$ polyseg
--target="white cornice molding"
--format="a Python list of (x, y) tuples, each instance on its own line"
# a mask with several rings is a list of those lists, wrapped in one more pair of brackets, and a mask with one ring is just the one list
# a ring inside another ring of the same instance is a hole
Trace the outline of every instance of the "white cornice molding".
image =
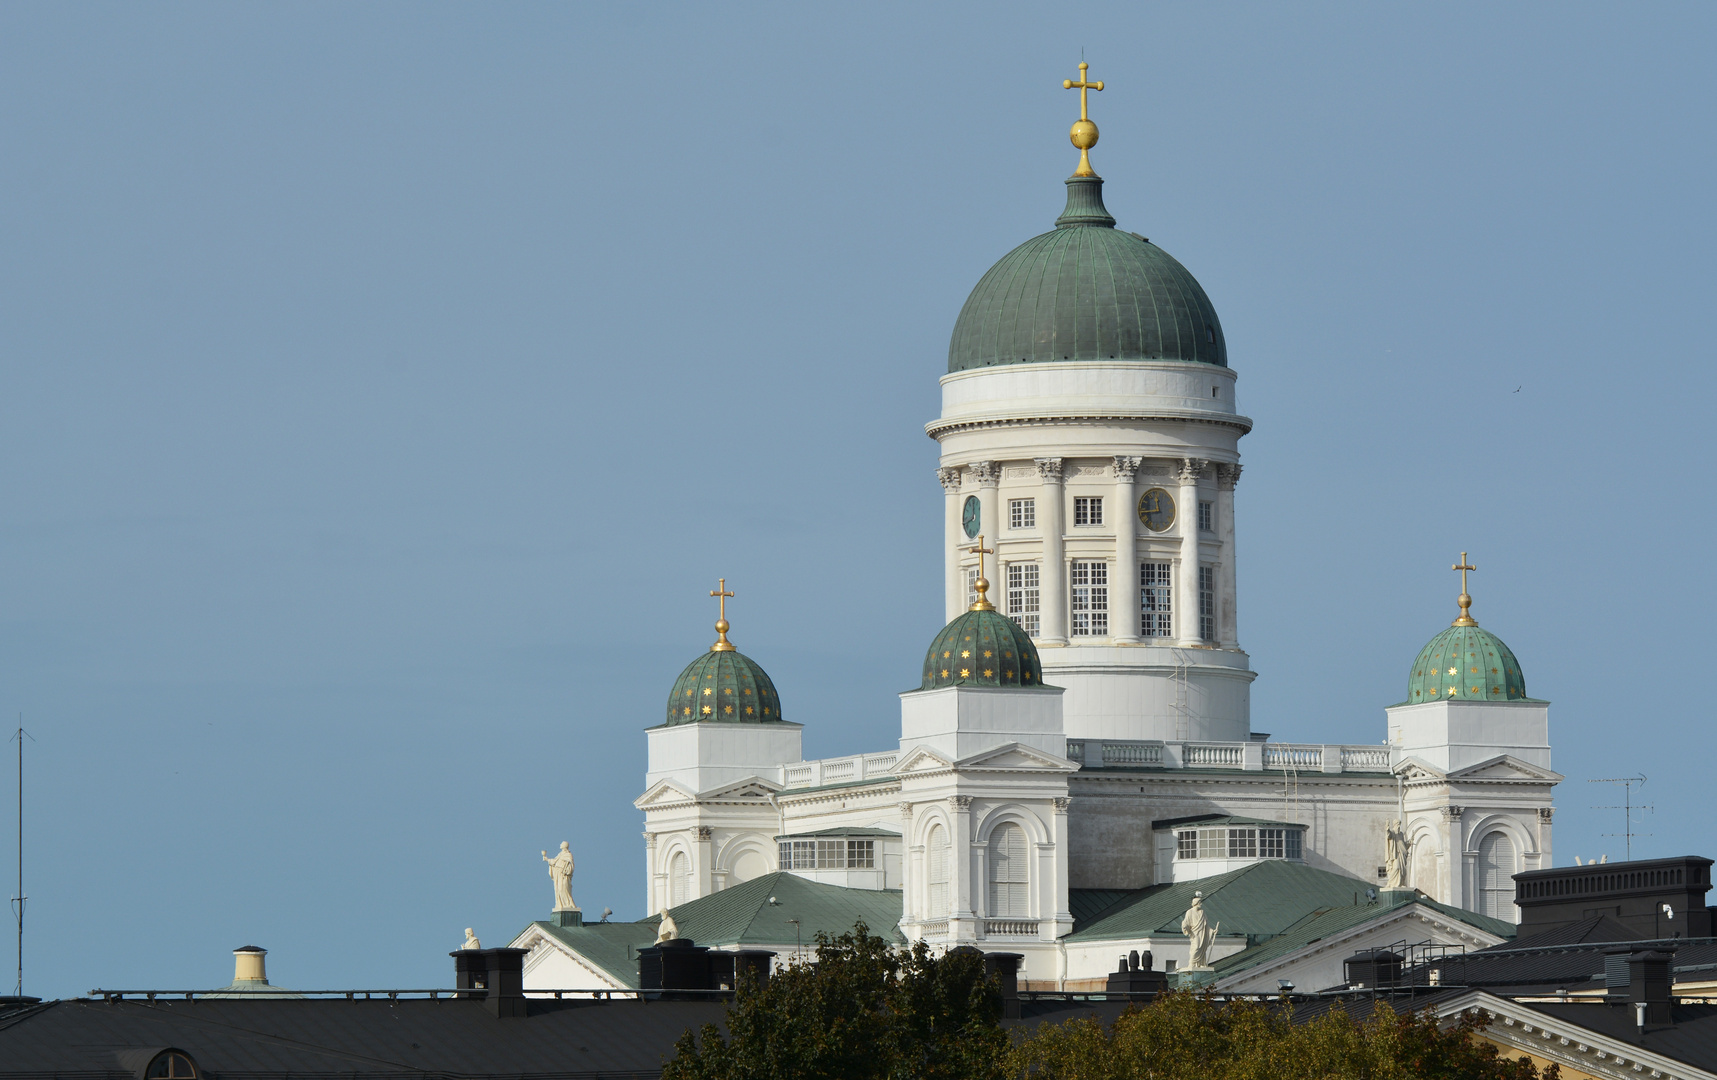
[(1354, 939), (1392, 925), (1417, 921), (1445, 935), (1482, 948), (1502, 943), (1505, 939), (1418, 903), (1414, 902), (1383, 914), (1379, 918), (1352, 926), (1343, 931), (1319, 939), (1274, 959), (1236, 972), (1216, 984), (1219, 990), (1231, 989), (1235, 984), (1266, 977), (1271, 973), (1333, 950), (1346, 950)]
[(1106, 423), (1174, 422), (1203, 424), (1234, 429), (1243, 434), (1249, 433), (1254, 425), (1251, 418), (1234, 414), (1221, 414), (1195, 410), (1162, 409), (1133, 412), (1072, 410), (1054, 415), (1034, 416), (1000, 413), (971, 416), (950, 420), (939, 419), (924, 425), (928, 437), (939, 441), (945, 436), (952, 433), (998, 427), (1087, 425)]
[[(1716, 1074), (1533, 1009), (1527, 1005), (1480, 990), (1476, 990), (1436, 1007), (1439, 1019), (1452, 1019), (1470, 1009), (1478, 1008), (1494, 1018), (1484, 1037), (1591, 1074), (1618, 1080), (1638, 1080), (1646, 1076), (1663, 1080), (1717, 1080)], [(1599, 1009), (1608, 1007), (1597, 1003), (1578, 1007)]]

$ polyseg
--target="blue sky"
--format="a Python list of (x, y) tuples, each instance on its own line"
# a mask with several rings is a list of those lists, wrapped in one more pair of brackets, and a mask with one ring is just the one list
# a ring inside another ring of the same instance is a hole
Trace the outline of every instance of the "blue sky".
[(815, 757), (887, 746), (941, 609), (936, 447), (925, 436), (955, 314), (984, 269), (1060, 211), (1080, 49), (1109, 88), (1092, 100), (1109, 209), (1194, 272), (1220, 312), (1251, 433), (1238, 498), (1241, 639), (1255, 660), (1254, 728), (1299, 741), (1377, 742), (1418, 648), (1454, 617), (1455, 556), (1472, 552), (1474, 614), (1518, 653), (1532, 694), (1553, 700), (1557, 861), (1623, 851), (1601, 776), (1649, 775), (1637, 855), (1717, 854), (1709, 840), (1712, 456), (1713, 8), (1688, 4), (718, 6), (12, 4), (0, 19), (0, 714), (29, 728), (26, 991), (65, 996), (99, 986), (208, 987), (230, 978), (230, 948), (265, 945), (275, 982), (300, 988), (444, 985), (465, 925), (499, 945), (551, 902), (538, 851), (572, 840), (585, 910), (641, 915), (643, 737), (674, 677), (710, 640), (715, 578), (731, 581), (733, 640), (767, 667)]

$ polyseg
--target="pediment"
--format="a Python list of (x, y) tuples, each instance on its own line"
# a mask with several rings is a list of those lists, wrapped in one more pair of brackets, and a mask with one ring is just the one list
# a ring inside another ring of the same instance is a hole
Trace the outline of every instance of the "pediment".
[(1534, 765), (1511, 755), (1504, 754), (1448, 774), (1449, 780), (1473, 780), (1558, 782), (1565, 778), (1560, 774)]
[(1396, 765), (1394, 772), (1406, 781), (1425, 780), (1439, 780), (1448, 778), (1445, 772), (1421, 758), (1409, 756)]
[(696, 801), (696, 794), (668, 780), (662, 780), (653, 785), (634, 801), (634, 806), (642, 810), (657, 806), (677, 804)]
[(698, 798), (702, 800), (718, 800), (749, 799), (764, 800), (781, 789), (780, 785), (759, 777), (751, 777), (744, 780), (722, 787), (699, 793)]
[(953, 766), (952, 761), (925, 747), (917, 747), (898, 760), (890, 772), (901, 775), (917, 772), (944, 770)]
[(1079, 767), (1064, 757), (1057, 757), (1021, 743), (1015, 742), (998, 746), (961, 760), (955, 765), (959, 770), (978, 769), (1025, 769), (1076, 772)]

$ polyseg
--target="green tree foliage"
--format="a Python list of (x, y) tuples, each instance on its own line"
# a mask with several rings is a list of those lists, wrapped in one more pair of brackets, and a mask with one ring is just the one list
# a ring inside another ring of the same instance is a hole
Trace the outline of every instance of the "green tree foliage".
[(936, 956), (922, 941), (904, 953), (859, 925), (836, 939), (819, 933), (814, 964), (793, 964), (771, 976), (766, 986), (743, 985), (727, 1015), (725, 1036), (715, 1024), (681, 1037), (663, 1080), (999, 1080), (1008, 1075), (1010, 1044), (1000, 1021), (1000, 1002), (995, 983), (986, 979), (980, 955), (962, 950)]
[(1496, 1046), (1477, 1037), (1485, 1023), (1472, 1013), (1445, 1030), (1430, 1013), (1397, 1013), (1387, 1003), (1353, 1002), (1353, 1014), (1339, 1006), (1296, 1025), (1280, 1007), (1247, 1001), (1219, 1003), (1207, 996), (1171, 993), (1145, 1007), (1130, 1009), (1107, 1028), (1093, 1019), (1075, 1019), (1059, 1025), (1045, 1024), (1019, 1042), (1014, 1055), (1015, 1073), (1039, 1080), (1445, 1080), (1555, 1080), (1560, 1071), (1552, 1064), (1541, 1074), (1527, 1058), (1507, 1060)]

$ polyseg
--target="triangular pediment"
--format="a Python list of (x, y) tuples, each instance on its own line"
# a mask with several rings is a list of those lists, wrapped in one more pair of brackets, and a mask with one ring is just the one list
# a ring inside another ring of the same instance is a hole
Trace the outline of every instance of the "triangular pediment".
[(1446, 779), (1446, 773), (1421, 758), (1410, 756), (1397, 763), (1393, 771), (1407, 781), (1424, 780), (1437, 780)]
[(696, 794), (668, 780), (662, 780), (653, 785), (634, 802), (635, 807), (642, 810), (654, 807), (696, 801)]
[(745, 799), (763, 800), (781, 789), (780, 785), (759, 777), (751, 777), (744, 780), (718, 788), (699, 793), (698, 797), (700, 801)]
[(948, 769), (953, 765), (952, 761), (926, 747), (917, 747), (899, 759), (891, 770), (892, 774), (901, 775), (917, 772), (924, 772)]
[(1064, 757), (1057, 757), (1021, 743), (1013, 742), (989, 749), (961, 760), (955, 766), (961, 770), (980, 769), (1024, 769), (1075, 772), (1079, 767)]
[(1472, 780), (1558, 782), (1565, 778), (1560, 774), (1534, 765), (1511, 755), (1504, 754), (1448, 774), (1449, 780)]

